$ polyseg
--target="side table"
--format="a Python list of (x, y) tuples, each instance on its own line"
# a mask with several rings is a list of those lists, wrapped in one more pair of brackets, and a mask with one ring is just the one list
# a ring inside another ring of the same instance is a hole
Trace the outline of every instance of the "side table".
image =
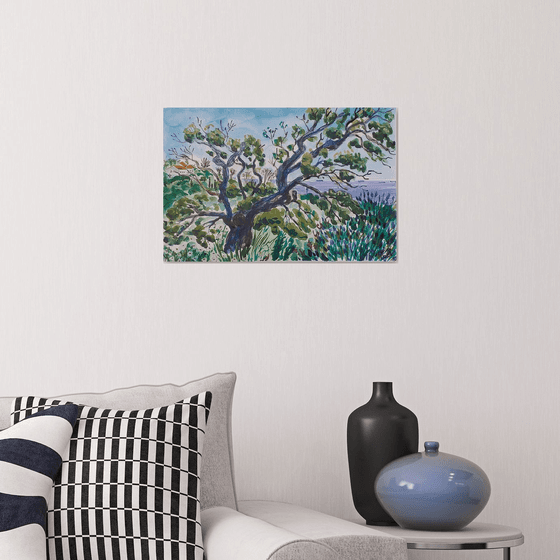
[(377, 530), (402, 538), (406, 541), (408, 549), (438, 550), (495, 549), (503, 548), (503, 560), (511, 560), (511, 548), (523, 544), (524, 536), (519, 529), (502, 525), (473, 522), (462, 530), (456, 531), (444, 531), (438, 532), (403, 529), (397, 526), (370, 526)]

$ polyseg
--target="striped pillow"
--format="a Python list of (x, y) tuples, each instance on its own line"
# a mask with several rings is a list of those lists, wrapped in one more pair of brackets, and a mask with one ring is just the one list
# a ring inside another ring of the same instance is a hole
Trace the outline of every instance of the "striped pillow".
[(7, 558), (33, 560), (46, 560), (46, 524), (47, 504), (53, 493), (53, 480), (61, 468), (62, 456), (66, 453), (75, 421), (79, 412), (79, 406), (70, 404), (65, 406), (56, 407), (37, 413), (18, 424), (0, 432), (0, 558)]
[[(169, 406), (139, 411), (124, 411), (104, 409), (80, 405), (80, 412), (60, 473), (55, 482), (53, 497), (48, 506), (48, 548), (50, 560), (141, 560), (148, 558), (183, 560), (203, 560), (203, 551), (200, 518), (200, 468), (203, 443), (212, 394), (205, 392)], [(28, 397), (15, 400), (11, 419), (15, 423), (36, 410), (61, 404), (58, 400)]]

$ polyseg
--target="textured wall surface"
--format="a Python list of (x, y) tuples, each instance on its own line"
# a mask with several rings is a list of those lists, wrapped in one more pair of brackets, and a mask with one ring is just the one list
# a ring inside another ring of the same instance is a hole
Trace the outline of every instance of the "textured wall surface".
[[(356, 1), (147, 1), (5, 0), (0, 3), (0, 370), (3, 394), (49, 394), (104, 390), (137, 383), (182, 382), (211, 372), (235, 370), (240, 374), (233, 416), (239, 497), (291, 501), (342, 517), (353, 518), (344, 438), (347, 414), (369, 398), (372, 380), (393, 380), (397, 399), (418, 414), (421, 440), (438, 439), (443, 450), (476, 461), (490, 476), (494, 492), (480, 520), (521, 527), (527, 543), (513, 552), (516, 560), (556, 559), (559, 548), (559, 365), (560, 184), (559, 131), (560, 42), (557, 31), (560, 3), (551, 0), (535, 3), (501, 0), (399, 2)], [(397, 106), (399, 158), (399, 264), (165, 265), (162, 260), (162, 108), (168, 106), (307, 106)], [(456, 558), (499, 557), (499, 553), (464, 553)], [(411, 558), (444, 559), (442, 553), (413, 553)]]

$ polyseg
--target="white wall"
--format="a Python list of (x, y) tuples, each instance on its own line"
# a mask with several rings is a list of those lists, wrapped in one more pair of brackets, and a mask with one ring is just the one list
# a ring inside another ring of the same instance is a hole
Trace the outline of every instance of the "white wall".
[[(421, 440), (438, 439), (444, 451), (467, 457), (483, 467), (493, 483), (493, 496), (479, 519), (522, 527), (527, 543), (513, 552), (516, 559), (557, 559), (560, 486), (557, 470), (559, 451), (559, 241), (559, 4), (555, 1), (301, 1), (147, 1), (5, 0), (0, 3), (0, 363), (3, 394), (42, 394), (105, 389), (137, 383), (180, 382), (217, 371), (236, 370), (239, 374), (234, 417), (239, 496), (288, 500), (344, 517), (356, 516), (350, 498), (345, 445), (347, 414), (368, 399), (372, 380), (394, 380), (397, 399), (418, 414)], [(381, 105), (398, 107), (399, 155), (399, 264), (165, 265), (162, 261), (161, 197), (162, 109), (167, 106), (333, 106)], [(413, 558), (443, 558), (440, 553), (415, 554)]]

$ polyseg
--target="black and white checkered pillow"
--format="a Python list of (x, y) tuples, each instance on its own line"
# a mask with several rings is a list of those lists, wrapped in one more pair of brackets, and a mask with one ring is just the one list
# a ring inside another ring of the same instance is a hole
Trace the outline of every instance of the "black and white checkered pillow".
[[(50, 560), (142, 560), (147, 559), (202, 560), (203, 554), (199, 501), (201, 456), (206, 425), (212, 396), (209, 391), (169, 406), (139, 411), (105, 410), (83, 405), (73, 431), (67, 456), (63, 457), (62, 467), (55, 482), (53, 495), (48, 508), (48, 548)], [(27, 397), (14, 400), (12, 419), (14, 424), (37, 411), (64, 403), (53, 399)]]

